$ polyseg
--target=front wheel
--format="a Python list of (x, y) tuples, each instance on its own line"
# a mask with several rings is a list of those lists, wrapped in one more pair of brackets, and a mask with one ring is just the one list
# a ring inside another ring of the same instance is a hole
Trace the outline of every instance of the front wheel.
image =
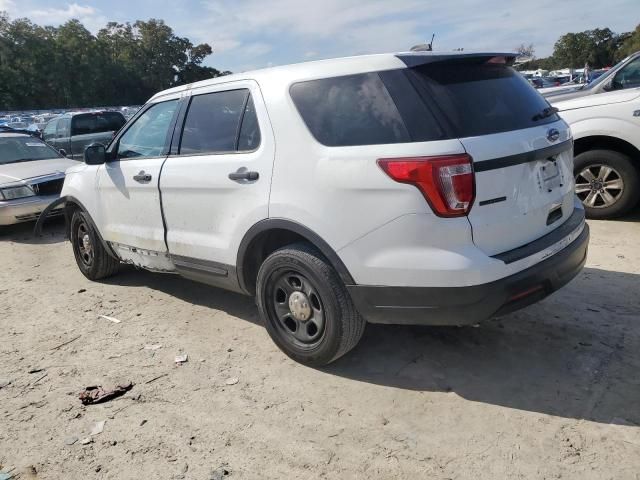
[(257, 281), (257, 301), (260, 313), (265, 322), (268, 333), (281, 350), (297, 362), (311, 366), (323, 366), (337, 359), (355, 347), (363, 334), (366, 323), (356, 310), (344, 285), (335, 270), (319, 252), (307, 244), (295, 244), (275, 251), (264, 262), (259, 271)]
[(120, 262), (112, 257), (106, 250), (99, 238), (87, 214), (78, 210), (73, 213), (70, 227), (70, 238), (77, 265), (84, 276), (91, 280), (97, 280), (114, 275), (118, 271)]
[(604, 219), (617, 217), (623, 215), (636, 205), (640, 196), (640, 180), (638, 171), (628, 156), (618, 152), (609, 150), (590, 150), (576, 156), (574, 162), (575, 179), (577, 196), (583, 203), (587, 217), (595, 219)]

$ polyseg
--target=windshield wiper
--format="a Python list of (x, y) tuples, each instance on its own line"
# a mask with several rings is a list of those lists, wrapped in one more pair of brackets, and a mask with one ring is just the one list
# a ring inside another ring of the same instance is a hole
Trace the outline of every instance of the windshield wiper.
[(554, 107), (547, 107), (540, 112), (536, 114), (532, 117), (532, 121), (536, 122), (537, 121), (547, 118), (555, 114), (559, 111), (558, 108)]

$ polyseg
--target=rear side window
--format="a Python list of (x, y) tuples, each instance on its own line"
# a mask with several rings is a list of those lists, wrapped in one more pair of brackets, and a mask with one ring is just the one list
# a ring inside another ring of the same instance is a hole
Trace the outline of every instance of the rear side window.
[(179, 154), (184, 155), (211, 154), (254, 150), (260, 145), (260, 132), (252, 98), (248, 89), (229, 90), (194, 96), (191, 101), (184, 124)]
[(98, 113), (82, 114), (74, 116), (72, 120), (72, 135), (81, 135), (106, 132), (117, 131), (124, 125), (125, 121), (124, 117), (122, 114), (115, 112), (106, 112), (102, 113)]
[(556, 121), (560, 118), (555, 114), (546, 116), (540, 115), (550, 104), (530, 86), (525, 78), (508, 66), (499, 64), (464, 62), (452, 63), (435, 63), (410, 69), (408, 72), (414, 81), (421, 96), (434, 102), (442, 114), (450, 123), (455, 137), (466, 137), (490, 134), (527, 128)]
[(377, 73), (367, 73), (301, 82), (291, 86), (290, 94), (301, 116), (314, 137), (321, 143), (327, 146), (346, 146), (403, 143), (411, 141), (410, 135), (394, 102)]

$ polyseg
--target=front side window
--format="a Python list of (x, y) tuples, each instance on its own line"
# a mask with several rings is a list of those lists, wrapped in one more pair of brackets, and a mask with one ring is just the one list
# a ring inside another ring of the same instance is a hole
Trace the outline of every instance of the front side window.
[(48, 139), (57, 137), (56, 136), (57, 126), (58, 120), (50, 120), (46, 125), (44, 129), (43, 134), (44, 138)]
[(613, 83), (613, 89), (624, 89), (640, 87), (640, 57), (638, 57), (620, 70), (615, 76)]
[(179, 101), (176, 99), (160, 103), (155, 104), (148, 108), (127, 130), (122, 136), (119, 141), (117, 158), (148, 157), (161, 156), (166, 146), (167, 135), (175, 112)]
[(290, 94), (301, 116), (314, 137), (321, 143), (327, 146), (348, 146), (400, 143), (412, 141), (395, 104), (377, 73), (367, 73), (308, 81), (295, 84), (290, 88)]
[(260, 133), (254, 106), (248, 89), (244, 89), (209, 93), (195, 96), (191, 100), (190, 106), (185, 119), (179, 153), (183, 155), (212, 154), (254, 150), (260, 143)]
[(70, 123), (71, 121), (69, 117), (64, 117), (60, 119), (59, 119), (57, 123), (57, 128), (56, 137), (59, 138), (64, 138), (69, 136), (70, 130)]

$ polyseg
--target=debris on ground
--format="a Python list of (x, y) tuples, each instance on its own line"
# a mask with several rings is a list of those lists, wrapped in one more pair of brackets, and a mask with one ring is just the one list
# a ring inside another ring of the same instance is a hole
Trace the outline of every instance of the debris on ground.
[(107, 391), (101, 386), (91, 386), (87, 387), (78, 395), (83, 405), (90, 405), (105, 402), (113, 399), (125, 394), (125, 393), (133, 388), (134, 384), (130, 382), (126, 384), (118, 385), (113, 389)]
[(99, 315), (99, 317), (110, 321), (114, 323), (121, 323), (121, 321), (119, 319), (112, 317), (104, 315)]
[(74, 436), (70, 436), (72, 437), (67, 437), (65, 440), (65, 445), (71, 446), (71, 445), (75, 444), (78, 440), (78, 438)]
[(32, 374), (41, 372), (45, 369), (41, 368), (33, 368), (27, 371), (29, 372), (27, 373)]
[(5, 379), (0, 379), (0, 389), (4, 388), (11, 384), (12, 383), (11, 380)]
[(102, 421), (97, 422), (93, 427), (89, 435), (94, 436), (102, 433), (104, 429), (104, 426), (106, 422), (106, 420), (102, 420)]
[(93, 439), (91, 437), (87, 437), (83, 439), (82, 439), (80, 443), (83, 445), (87, 445), (91, 443), (93, 443)]
[(82, 293), (86, 292), (86, 289), (82, 288), (80, 289), (79, 289), (77, 293)]
[(224, 467), (222, 466), (212, 471), (209, 477), (209, 480), (221, 480), (225, 477), (230, 475), (230, 471), (229, 471)]
[(9, 473), (0, 472), (0, 480), (9, 480), (13, 478), (13, 474)]
[(149, 384), (161, 378), (168, 376), (168, 374), (166, 373), (155, 377), (145, 382), (145, 384)]
[(144, 349), (147, 350), (157, 350), (161, 348), (162, 348), (163, 345), (161, 344), (145, 344)]
[(235, 377), (230, 377), (232, 378), (228, 378), (225, 383), (227, 384), (225, 385), (234, 385), (238, 383), (239, 382), (239, 378)]
[(78, 335), (70, 340), (63, 342), (65, 343), (60, 344), (50, 350), (57, 350), (64, 346), (65, 346), (73, 342), (81, 337), (81, 335)]
[(179, 365), (184, 363), (188, 361), (188, 355), (186, 354), (183, 354), (175, 356), (175, 363)]

